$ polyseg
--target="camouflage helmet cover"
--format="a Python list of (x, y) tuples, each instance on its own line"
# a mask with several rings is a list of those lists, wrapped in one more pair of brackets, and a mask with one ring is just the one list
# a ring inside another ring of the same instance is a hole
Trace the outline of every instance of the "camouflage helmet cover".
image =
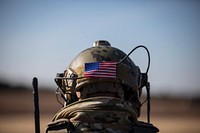
[[(118, 64), (117, 63), (116, 78), (116, 79), (95, 78), (85, 78), (84, 75), (85, 67), (85, 63), (94, 62), (120, 62), (126, 55), (124, 52), (116, 48), (111, 46), (108, 41), (96, 41), (93, 46), (93, 47), (86, 49), (78, 54), (65, 71), (64, 73), (65, 77), (70, 77), (72, 73), (76, 75), (78, 76), (76, 77), (82, 77), (84, 78), (79, 78), (74, 82), (76, 82), (74, 87), (75, 91), (76, 91), (84, 85), (96, 82), (117, 82), (132, 88), (133, 90), (137, 90), (140, 85), (140, 71), (139, 67), (134, 64), (134, 63), (129, 57), (125, 59), (122, 63)], [(72, 81), (67, 81), (68, 83), (66, 84), (72, 84)]]

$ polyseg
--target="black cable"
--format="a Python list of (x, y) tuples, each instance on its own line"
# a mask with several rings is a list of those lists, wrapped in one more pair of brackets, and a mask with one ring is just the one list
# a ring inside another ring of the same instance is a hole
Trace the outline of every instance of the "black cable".
[(148, 81), (146, 86), (147, 96), (147, 122), (150, 123), (150, 109), (151, 111), (150, 107), (151, 109), (150, 105), (151, 107), (150, 102), (150, 84)]
[(145, 86), (146, 86), (147, 96), (147, 97), (143, 103), (142, 101), (142, 106), (147, 100), (147, 120), (149, 124), (150, 122), (150, 83), (148, 82), (148, 78), (147, 74), (149, 70), (150, 66), (150, 54), (148, 49), (146, 49), (148, 48), (142, 45), (139, 45), (137, 46), (128, 53), (122, 60), (118, 62), (118, 65), (122, 63), (125, 59), (127, 59), (132, 52), (139, 48), (143, 48), (147, 51), (148, 59), (148, 63), (147, 67), (146, 72), (142, 74), (144, 79), (143, 78), (144, 82), (143, 80), (144, 84), (144, 86), (141, 86), (141, 88)]
[(147, 68), (145, 73), (148, 73), (150, 66), (150, 54), (148, 49), (146, 49), (148, 48), (143, 45), (139, 45), (137, 46), (128, 53), (122, 60), (117, 63), (118, 65), (122, 63), (125, 59), (129, 57), (130, 54), (132, 54), (132, 52), (139, 48), (143, 48), (147, 51), (148, 57), (148, 63)]

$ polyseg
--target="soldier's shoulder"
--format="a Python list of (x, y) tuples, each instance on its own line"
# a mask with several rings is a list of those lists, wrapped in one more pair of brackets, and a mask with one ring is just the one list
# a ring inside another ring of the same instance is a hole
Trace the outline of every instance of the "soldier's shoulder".
[(134, 130), (135, 133), (155, 133), (159, 132), (159, 129), (152, 124), (140, 121), (136, 122), (133, 126)]

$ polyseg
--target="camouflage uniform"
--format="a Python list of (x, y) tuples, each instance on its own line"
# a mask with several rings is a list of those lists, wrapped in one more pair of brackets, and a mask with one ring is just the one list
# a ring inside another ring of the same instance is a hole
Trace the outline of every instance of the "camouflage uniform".
[[(56, 114), (55, 115), (53, 119), (53, 123), (50, 124), (49, 127), (56, 125), (55, 122), (59, 125), (61, 129), (64, 128), (67, 129), (67, 132), (80, 133), (144, 133), (154, 133), (158, 131), (158, 129), (152, 125), (146, 123), (140, 122), (137, 121), (137, 114), (134, 107), (128, 102), (127, 101), (123, 101), (118, 98), (108, 97), (96, 97), (92, 98), (89, 98), (78, 101), (71, 104), (63, 108)], [(64, 121), (66, 125), (65, 124), (64, 127), (58, 124), (62, 124)]]
[(131, 123), (135, 121), (136, 121), (137, 118), (136, 113), (133, 106), (128, 102), (124, 101), (122, 101), (118, 98), (108, 97), (92, 97), (94, 98), (89, 98), (78, 101), (63, 108), (54, 116), (53, 121), (59, 120), (64, 118), (69, 120), (73, 125), (74, 126), (74, 130), (73, 132), (103, 132), (118, 132), (120, 133), (126, 131), (128, 132), (131, 131)]
[(139, 122), (137, 119), (140, 115), (141, 104), (139, 100), (139, 94), (141, 83), (141, 79), (139, 67), (134, 64), (130, 58), (126, 58), (122, 63), (117, 65), (116, 72), (116, 78), (90, 78), (84, 77), (84, 63), (91, 62), (99, 62), (112, 61), (119, 62), (127, 55), (120, 50), (110, 46), (108, 42), (104, 41), (100, 41), (95, 43), (101, 43), (101, 45), (96, 44), (91, 48), (89, 48), (83, 51), (73, 60), (68, 69), (65, 70), (62, 81), (58, 84), (64, 92), (66, 99), (70, 101), (59, 111), (54, 115), (52, 122), (48, 124), (47, 128), (47, 132), (53, 130), (67, 129), (67, 133), (131, 133), (154, 133), (158, 132), (158, 129), (152, 125), (143, 122)]

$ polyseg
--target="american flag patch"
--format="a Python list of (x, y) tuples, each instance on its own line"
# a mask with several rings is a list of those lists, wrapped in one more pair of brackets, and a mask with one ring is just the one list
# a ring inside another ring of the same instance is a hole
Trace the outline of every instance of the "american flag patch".
[(89, 63), (85, 63), (85, 68), (84, 77), (89, 78), (116, 78), (116, 68), (117, 62), (93, 62)]

